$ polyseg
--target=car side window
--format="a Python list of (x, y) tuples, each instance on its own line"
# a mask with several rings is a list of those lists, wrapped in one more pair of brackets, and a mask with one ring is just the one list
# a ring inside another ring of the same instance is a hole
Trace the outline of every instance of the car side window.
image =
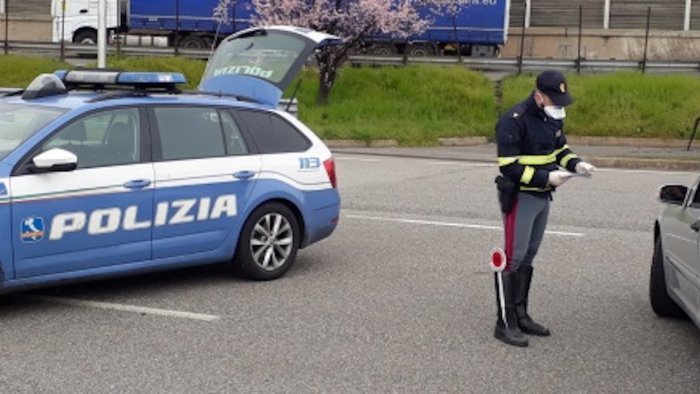
[(308, 150), (311, 145), (309, 140), (299, 131), (292, 125), (278, 115), (268, 112), (258, 111), (240, 110), (236, 114), (242, 121), (254, 140), (261, 153), (281, 153), (302, 152)]
[(236, 123), (231, 113), (224, 111), (220, 112), (227, 153), (229, 155), (245, 155), (249, 153), (249, 150), (240, 129)]
[(694, 208), (700, 209), (700, 186), (698, 185), (696, 185), (693, 200), (690, 205)]
[(221, 157), (226, 155), (224, 136), (218, 111), (214, 108), (194, 107), (162, 107), (153, 109), (157, 121), (163, 160), (179, 160), (215, 157)]
[(71, 152), (78, 157), (78, 169), (130, 164), (140, 162), (140, 116), (138, 108), (128, 108), (100, 112), (86, 116), (68, 125), (42, 145), (41, 152), (54, 148), (60, 148)]

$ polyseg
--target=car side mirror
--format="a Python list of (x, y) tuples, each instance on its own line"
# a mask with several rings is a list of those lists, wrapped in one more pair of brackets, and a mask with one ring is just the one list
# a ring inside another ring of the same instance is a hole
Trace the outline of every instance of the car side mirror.
[(78, 160), (76, 155), (66, 150), (58, 148), (53, 148), (36, 156), (32, 160), (29, 170), (34, 173), (41, 172), (66, 172), (75, 170), (77, 168)]
[(659, 200), (663, 203), (678, 205), (682, 205), (685, 200), (686, 196), (688, 192), (688, 187), (681, 185), (665, 185), (660, 188), (659, 195)]

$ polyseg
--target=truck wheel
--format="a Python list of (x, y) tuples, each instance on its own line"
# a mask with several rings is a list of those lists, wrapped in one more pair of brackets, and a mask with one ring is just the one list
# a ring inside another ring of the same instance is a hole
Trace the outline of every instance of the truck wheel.
[(84, 30), (80, 30), (74, 35), (73, 42), (79, 44), (89, 45), (93, 45), (97, 44), (97, 32), (91, 29)]
[(387, 43), (377, 43), (372, 45), (369, 49), (369, 53), (376, 56), (390, 56), (399, 54), (396, 48), (393, 44)]
[(421, 57), (430, 56), (434, 55), (434, 51), (432, 46), (428, 45), (411, 45), (409, 51), (409, 55), (415, 57)]
[(663, 254), (660, 236), (655, 242), (654, 251), (651, 268), (649, 295), (653, 311), (658, 315), (664, 317), (680, 318), (686, 316), (684, 312), (668, 294), (667, 291), (663, 263)]
[(207, 40), (201, 36), (193, 35), (189, 35), (182, 38), (179, 43), (179, 48), (190, 49), (206, 49), (210, 47), (207, 44)]
[(255, 280), (272, 280), (281, 277), (290, 267), (294, 262), (300, 242), (300, 227), (295, 214), (287, 207), (280, 203), (268, 203), (257, 208), (247, 219), (242, 229), (233, 262), (234, 269), (239, 270), (248, 277)]

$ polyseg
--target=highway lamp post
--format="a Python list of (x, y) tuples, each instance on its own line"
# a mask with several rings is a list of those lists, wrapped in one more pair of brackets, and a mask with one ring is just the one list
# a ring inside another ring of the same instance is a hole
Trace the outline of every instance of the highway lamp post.
[(98, 68), (106, 68), (106, 43), (107, 39), (106, 22), (106, 0), (99, 0), (98, 7)]

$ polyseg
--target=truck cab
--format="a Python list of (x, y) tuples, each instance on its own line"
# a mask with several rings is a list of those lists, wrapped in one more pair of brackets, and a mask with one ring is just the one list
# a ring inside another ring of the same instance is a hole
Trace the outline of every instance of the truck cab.
[[(53, 19), (53, 42), (59, 42), (63, 41), (89, 45), (95, 45), (97, 41), (98, 9), (99, 0), (52, 0), (51, 9), (51, 15)], [(122, 24), (123, 19), (126, 15), (128, 4), (128, 0), (106, 0), (107, 18), (107, 22), (106, 26), (108, 31), (112, 32), (119, 28)]]

